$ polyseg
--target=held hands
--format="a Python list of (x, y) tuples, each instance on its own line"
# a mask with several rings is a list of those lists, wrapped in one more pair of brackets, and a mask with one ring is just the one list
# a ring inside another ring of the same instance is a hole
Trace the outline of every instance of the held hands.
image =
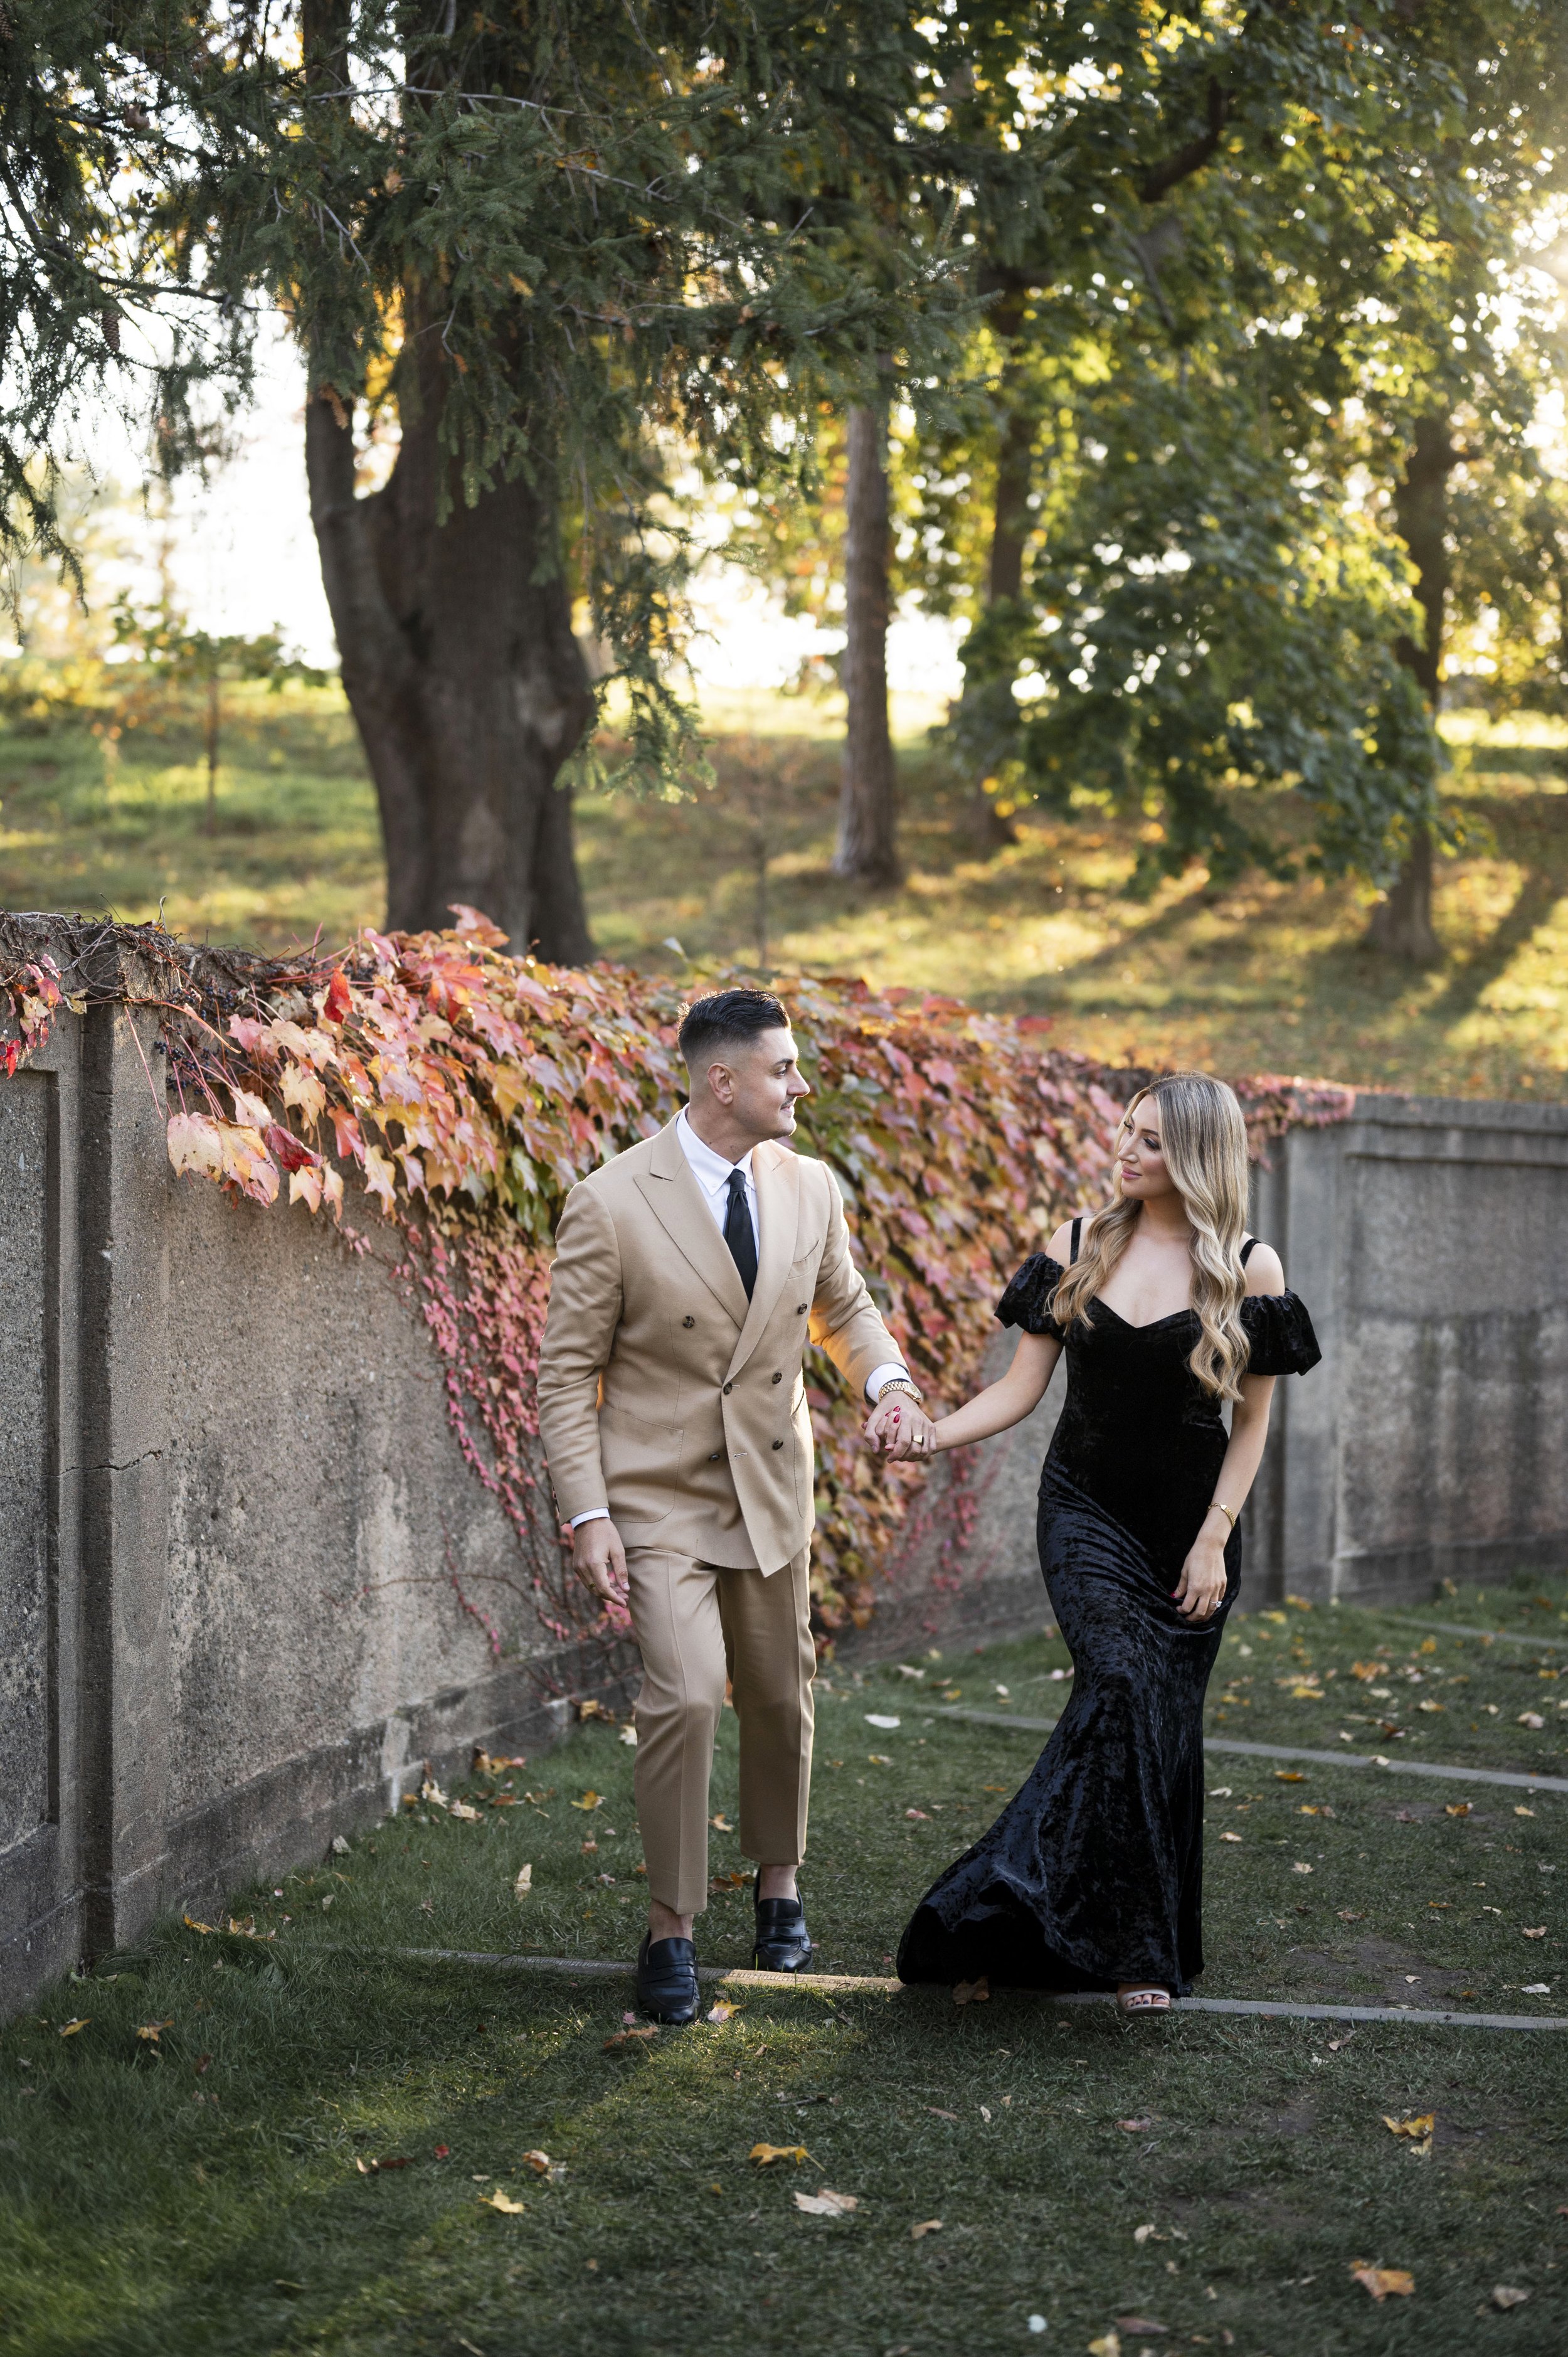
[(913, 1458), (928, 1461), (935, 1455), (934, 1426), (922, 1406), (907, 1392), (888, 1391), (874, 1409), (864, 1428), (864, 1435), (872, 1449), (897, 1462)]
[(573, 1569), (589, 1592), (604, 1600), (624, 1605), (627, 1599), (628, 1577), (624, 1546), (615, 1525), (607, 1517), (600, 1516), (579, 1524), (573, 1534)]
[(1223, 1601), (1228, 1583), (1224, 1555), (1225, 1528), (1217, 1531), (1211, 1526), (1218, 1516), (1212, 1508), (1183, 1566), (1180, 1581), (1173, 1595), (1178, 1612), (1191, 1622), (1205, 1622)]

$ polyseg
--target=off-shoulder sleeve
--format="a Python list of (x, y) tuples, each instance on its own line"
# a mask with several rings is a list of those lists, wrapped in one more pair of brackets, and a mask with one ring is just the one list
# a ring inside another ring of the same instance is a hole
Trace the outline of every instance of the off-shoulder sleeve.
[(1056, 1332), (1051, 1314), (1051, 1305), (1057, 1286), (1064, 1272), (1060, 1265), (1045, 1254), (1031, 1254), (1011, 1280), (998, 1304), (994, 1315), (1005, 1326), (1015, 1326), (1034, 1335)]
[(1248, 1372), (1268, 1376), (1304, 1374), (1318, 1363), (1322, 1355), (1308, 1312), (1301, 1300), (1289, 1290), (1280, 1296), (1262, 1295), (1247, 1297), (1241, 1306), (1241, 1321), (1251, 1343)]

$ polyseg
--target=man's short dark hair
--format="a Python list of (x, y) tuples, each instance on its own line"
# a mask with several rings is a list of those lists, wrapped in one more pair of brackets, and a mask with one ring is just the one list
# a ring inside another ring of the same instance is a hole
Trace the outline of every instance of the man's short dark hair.
[(691, 1003), (682, 1019), (678, 1038), (680, 1050), (688, 1069), (709, 1062), (725, 1048), (745, 1045), (768, 1030), (789, 1028), (789, 1017), (781, 1002), (769, 993), (743, 985), (714, 993)]

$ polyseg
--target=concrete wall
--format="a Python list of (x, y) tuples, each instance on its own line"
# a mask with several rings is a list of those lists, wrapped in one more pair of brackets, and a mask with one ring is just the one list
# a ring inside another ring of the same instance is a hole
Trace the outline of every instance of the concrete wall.
[[(524, 1751), (552, 1741), (570, 1709), (544, 1696), (600, 1684), (604, 1662), (561, 1648), (538, 1624), (523, 1549), (457, 1450), (430, 1340), (390, 1273), (396, 1239), (382, 1228), (362, 1258), (301, 1207), (237, 1205), (170, 1170), (149, 1073), (163, 1086), (155, 1021), (107, 1007), (61, 1020), (47, 1049), (0, 1089), (0, 2009), (83, 1954), (121, 1943), (172, 1904), (215, 1905), (241, 1882), (319, 1850), (333, 1832), (393, 1806), (427, 1756), (447, 1770), (476, 1743)], [(500, 1661), (465, 1598), (505, 1632), (510, 1657)]]
[(1360, 1095), (1350, 1122), (1324, 1130), (1292, 1132), (1257, 1178), (1256, 1227), (1283, 1253), (1289, 1282), (1311, 1308), (1325, 1359), (1312, 1376), (1278, 1386), (1275, 1427), (1247, 1521), (1254, 1572), (1270, 1591), (1385, 1599), (1427, 1595), (1439, 1578), (1477, 1581), (1568, 1560), (1568, 1107)]
[[(396, 1241), (382, 1229), (363, 1258), (300, 1208), (234, 1206), (207, 1183), (176, 1179), (165, 1153), (156, 1023), (110, 1006), (61, 1020), (47, 1049), (0, 1090), (0, 2007), (85, 1953), (123, 1943), (170, 1905), (212, 1906), (242, 1882), (319, 1851), (333, 1832), (392, 1806), (426, 1756), (447, 1772), (475, 1744), (529, 1751), (553, 1738), (570, 1708), (558, 1695), (605, 1688), (604, 1659), (559, 1648), (534, 1616), (524, 1551), (458, 1453), (430, 1340), (389, 1273)], [(1326, 1363), (1304, 1382), (1281, 1385), (1276, 1427), (1248, 1524), (1251, 1594), (1420, 1595), (1436, 1580), (1568, 1562), (1568, 1113), (1372, 1097), (1340, 1128), (1293, 1134), (1260, 1177), (1257, 1218), (1317, 1320)], [(1034, 1488), (1057, 1407), (1053, 1395), (1028, 1425), (976, 1452), (965, 1476), (940, 1468), (875, 1620), (843, 1650), (901, 1651), (1038, 1625), (1047, 1615), (1034, 1551)], [(472, 1604), (506, 1634), (499, 1660)]]

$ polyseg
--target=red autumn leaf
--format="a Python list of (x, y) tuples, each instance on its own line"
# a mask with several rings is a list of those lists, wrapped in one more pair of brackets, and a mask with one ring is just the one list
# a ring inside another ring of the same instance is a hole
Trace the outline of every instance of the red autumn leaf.
[(327, 986), (322, 1009), (324, 1018), (339, 1025), (351, 1010), (352, 1002), (350, 990), (341, 967), (334, 969)]
[(277, 1124), (271, 1124), (263, 1133), (264, 1143), (286, 1173), (318, 1165), (320, 1157), (293, 1134)]

